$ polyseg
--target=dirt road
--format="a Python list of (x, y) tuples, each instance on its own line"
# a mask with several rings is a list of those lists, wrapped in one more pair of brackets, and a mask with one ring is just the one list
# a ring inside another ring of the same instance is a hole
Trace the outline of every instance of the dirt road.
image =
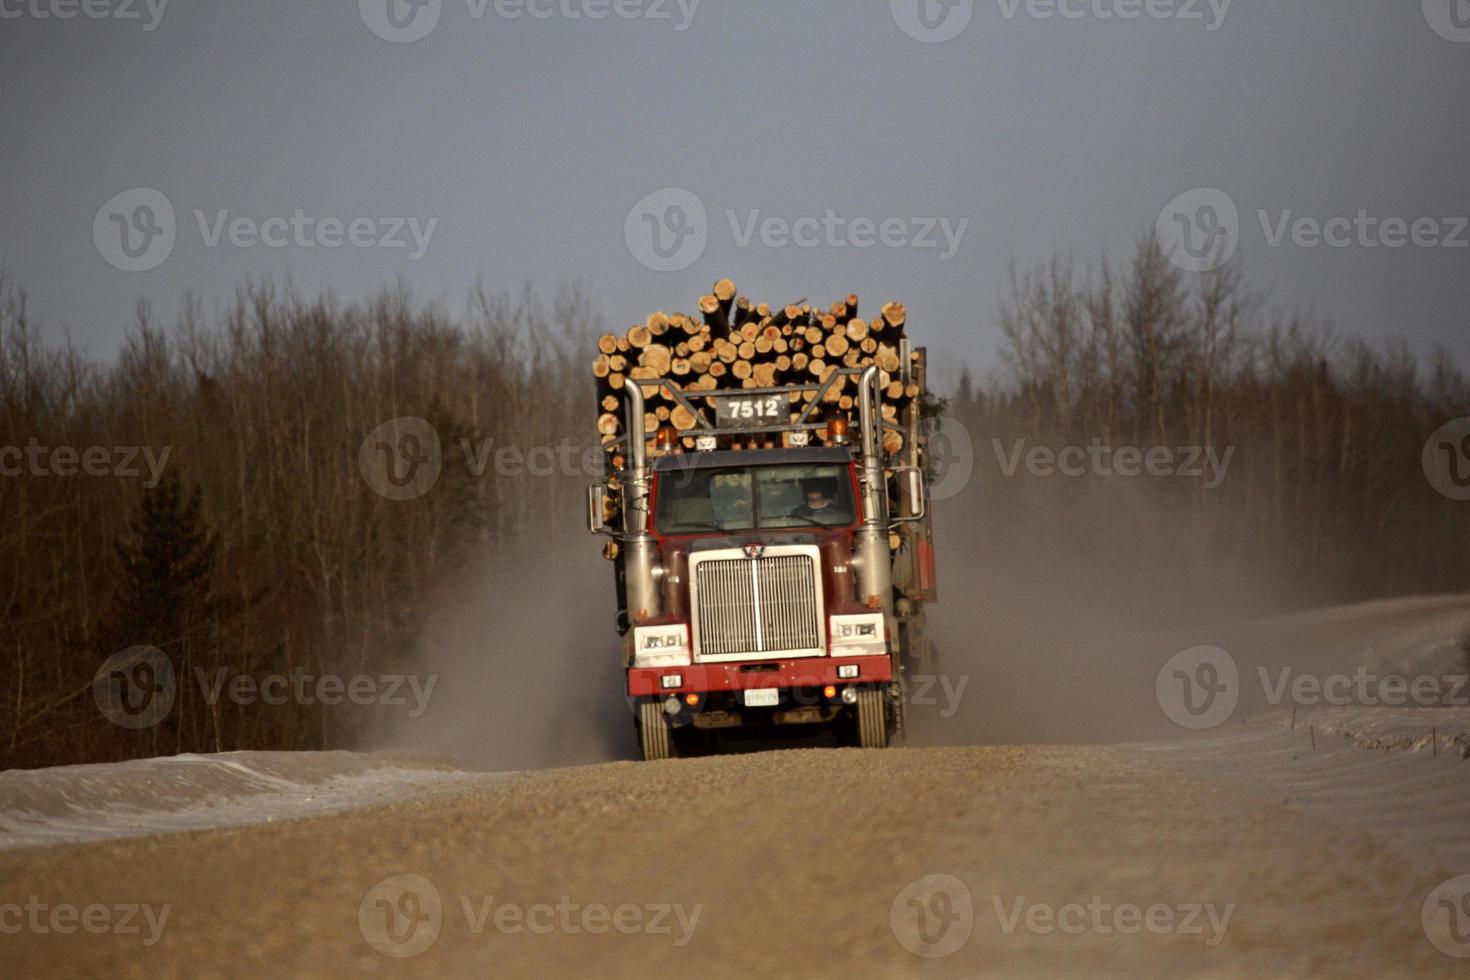
[(139, 934), (58, 933), (43, 926), (0, 937), (6, 976), (565, 976), (732, 975), (1143, 976), (1464, 976), (1466, 961), (1447, 957), (1427, 942), (1419, 919), (1424, 897), (1448, 870), (1414, 866), (1363, 837), (1225, 780), (1196, 781), (1143, 752), (1126, 746), (784, 751), (647, 764), (618, 763), (525, 775), (461, 795), (291, 823), (0, 853), (5, 902), (149, 907), (158, 930), (139, 912)]

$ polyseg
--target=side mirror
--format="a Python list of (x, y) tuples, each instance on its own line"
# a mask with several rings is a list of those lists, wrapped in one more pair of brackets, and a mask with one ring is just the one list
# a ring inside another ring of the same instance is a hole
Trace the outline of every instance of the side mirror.
[(896, 473), (900, 481), (901, 493), (910, 514), (893, 518), (892, 523), (918, 522), (925, 519), (927, 508), (923, 471), (917, 466), (903, 466), (896, 469)]
[(604, 518), (608, 487), (605, 482), (598, 482), (590, 485), (587, 490), (587, 516), (589, 532), (594, 534), (602, 533), (607, 529)]

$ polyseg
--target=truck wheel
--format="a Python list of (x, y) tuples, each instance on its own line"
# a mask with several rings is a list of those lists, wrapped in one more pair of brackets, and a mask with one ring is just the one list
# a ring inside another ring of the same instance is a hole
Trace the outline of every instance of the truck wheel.
[(656, 701), (643, 700), (639, 704), (639, 713), (637, 727), (642, 756), (645, 761), (652, 761), (671, 758), (674, 756), (671, 731), (661, 704)]
[(868, 688), (859, 691), (856, 706), (858, 745), (863, 748), (882, 748), (888, 746), (888, 734), (884, 692), (880, 689)]

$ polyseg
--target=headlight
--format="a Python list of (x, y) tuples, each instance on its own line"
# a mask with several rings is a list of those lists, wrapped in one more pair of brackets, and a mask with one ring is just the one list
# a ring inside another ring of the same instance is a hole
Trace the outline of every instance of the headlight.
[(886, 653), (886, 641), (883, 614), (880, 612), (846, 616), (834, 616), (830, 618), (830, 634), (834, 654), (851, 655), (870, 655)]
[(633, 657), (633, 667), (687, 666), (690, 662), (687, 627), (682, 624), (667, 625), (634, 627), (630, 635)]

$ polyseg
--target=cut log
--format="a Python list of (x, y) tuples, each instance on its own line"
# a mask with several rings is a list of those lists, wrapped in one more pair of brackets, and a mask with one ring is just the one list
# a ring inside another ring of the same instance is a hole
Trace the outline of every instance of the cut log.
[(887, 328), (899, 330), (903, 327), (906, 321), (906, 311), (903, 303), (893, 302), (888, 302), (881, 307), (881, 314)]
[(670, 348), (662, 344), (649, 344), (642, 352), (639, 358), (639, 365), (651, 370), (651, 377), (658, 377), (668, 373), (672, 357)]
[(746, 324), (759, 319), (754, 312), (753, 304), (748, 297), (739, 297), (736, 302), (735, 309), (735, 324), (742, 327)]
[(615, 353), (618, 348), (618, 339), (616, 335), (610, 333), (606, 333), (599, 336), (597, 343), (597, 347), (600, 353), (607, 355)]
[(631, 348), (639, 350), (647, 347), (652, 341), (652, 333), (646, 325), (635, 325), (628, 330), (627, 340)]
[(722, 339), (728, 337), (730, 330), (730, 324), (727, 313), (716, 296), (712, 294), (707, 294), (699, 300), (699, 308), (704, 317), (705, 324), (709, 329), (713, 337)]
[(874, 357), (874, 362), (883, 370), (887, 371), (891, 374), (899, 371), (901, 364), (897, 349), (885, 343), (880, 343)]

